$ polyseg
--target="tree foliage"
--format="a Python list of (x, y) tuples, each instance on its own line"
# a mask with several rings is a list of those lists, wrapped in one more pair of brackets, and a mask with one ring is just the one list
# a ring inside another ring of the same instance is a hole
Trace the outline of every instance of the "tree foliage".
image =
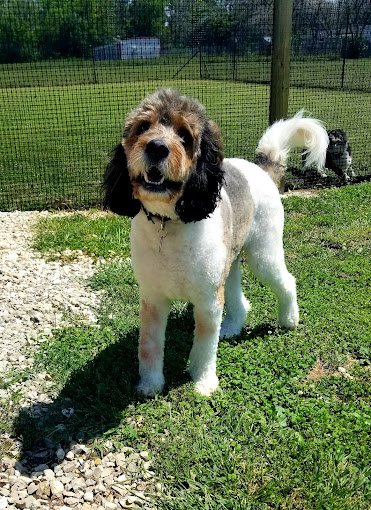
[[(269, 38), (272, 34), (273, 0), (40, 0), (0, 0), (0, 62), (20, 62), (62, 57), (86, 57), (91, 55), (92, 47), (131, 37), (159, 36), (163, 45), (169, 48), (189, 48), (194, 51), (205, 48), (209, 51), (261, 51), (270, 51)], [(364, 35), (366, 27), (371, 23), (370, 17), (369, 0), (294, 0), (294, 13), (293, 36), (305, 41), (316, 41), (325, 34), (326, 41), (331, 41), (338, 46), (342, 40), (347, 56), (361, 56), (368, 47)]]
[(326, 42), (327, 50), (334, 49), (340, 49), (342, 55), (348, 58), (358, 58), (362, 56), (367, 56), (371, 47), (365, 36), (366, 27), (371, 24), (371, 13), (369, 0), (294, 0), (296, 7), (294, 10), (293, 31), (294, 34), (306, 37), (310, 36), (310, 42), (314, 45), (321, 39)]
[(83, 56), (91, 53), (91, 47), (112, 40), (116, 31), (115, 21), (116, 0), (0, 0), (0, 60), (4, 62), (12, 62), (29, 61), (54, 57)]

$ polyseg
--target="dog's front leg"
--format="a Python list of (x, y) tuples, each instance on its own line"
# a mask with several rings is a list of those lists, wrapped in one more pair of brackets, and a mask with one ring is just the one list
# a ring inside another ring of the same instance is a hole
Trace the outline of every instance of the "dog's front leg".
[(170, 307), (170, 302), (166, 300), (149, 300), (142, 298), (140, 305), (140, 316), (141, 324), (138, 353), (139, 357), (139, 367), (140, 381), (137, 387), (138, 391), (146, 395), (153, 395), (162, 391), (164, 385), (163, 366), (165, 335), (166, 325)]
[(189, 372), (195, 384), (196, 391), (205, 396), (211, 395), (217, 388), (219, 382), (216, 373), (216, 367), (217, 351), (223, 307), (219, 294), (212, 303), (195, 304), (194, 311), (195, 322), (194, 341), (190, 356), (190, 361)]

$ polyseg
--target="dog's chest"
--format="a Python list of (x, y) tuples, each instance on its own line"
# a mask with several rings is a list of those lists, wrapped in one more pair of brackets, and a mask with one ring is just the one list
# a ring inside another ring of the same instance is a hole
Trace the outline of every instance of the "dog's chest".
[(206, 220), (190, 224), (165, 224), (161, 231), (161, 223), (157, 220), (153, 223), (139, 215), (132, 221), (131, 242), (132, 262), (134, 271), (140, 286), (141, 293), (166, 296), (167, 298), (194, 302), (203, 295), (207, 295), (220, 284), (225, 266), (226, 252), (220, 233), (221, 229), (216, 228), (215, 221)]
[(329, 151), (329, 161), (334, 165), (340, 168), (340, 169), (344, 169), (346, 170), (350, 165), (352, 161), (351, 157), (348, 152), (346, 148), (342, 147), (341, 148), (337, 150), (333, 150)]

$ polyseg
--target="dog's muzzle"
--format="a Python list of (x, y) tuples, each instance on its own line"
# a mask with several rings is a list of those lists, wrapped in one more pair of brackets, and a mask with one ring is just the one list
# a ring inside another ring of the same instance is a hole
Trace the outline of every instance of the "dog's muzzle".
[(160, 139), (153, 139), (148, 142), (144, 150), (144, 153), (146, 157), (146, 168), (142, 170), (142, 173), (135, 178), (136, 183), (142, 186), (147, 191), (154, 193), (168, 193), (172, 194), (179, 191), (182, 186), (182, 182), (173, 181), (166, 178), (167, 159), (170, 153), (170, 149), (164, 140)]
[(151, 166), (149, 168), (136, 178), (137, 183), (140, 184), (148, 191), (156, 193), (162, 192), (173, 193), (179, 191), (182, 185), (181, 181), (178, 182), (167, 179), (165, 177), (161, 170), (156, 166)]
[(165, 141), (161, 139), (153, 139), (148, 142), (144, 151), (148, 162), (148, 166), (143, 175), (144, 182), (143, 184), (147, 191), (158, 192), (162, 192), (169, 191), (169, 188), (173, 188), (172, 181), (166, 180), (163, 172), (162, 171), (162, 167), (170, 152), (169, 148)]

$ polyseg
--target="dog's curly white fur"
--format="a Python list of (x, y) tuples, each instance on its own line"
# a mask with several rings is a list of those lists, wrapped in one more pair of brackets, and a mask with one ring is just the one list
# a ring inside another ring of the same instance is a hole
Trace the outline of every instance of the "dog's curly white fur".
[(273, 124), (263, 135), (258, 144), (256, 151), (256, 155), (255, 163), (268, 172), (282, 194), (284, 191), (286, 163), (290, 150), (296, 147), (304, 147), (307, 149), (303, 153), (304, 168), (307, 169), (315, 166), (321, 176), (326, 176), (324, 169), (326, 157), (326, 153), (329, 141), (328, 137), (320, 121), (316, 119), (303, 117), (304, 110), (300, 110), (293, 118), (286, 120), (280, 120)]
[[(295, 279), (286, 269), (282, 239), (284, 216), (278, 189), (269, 175), (273, 175), (277, 164), (284, 165), (290, 146), (306, 147), (314, 137), (317, 142), (308, 146), (310, 161), (322, 166), (326, 157), (327, 133), (317, 120), (299, 117), (273, 125), (267, 130), (259, 146), (258, 157), (264, 168), (241, 159), (223, 159), (221, 137), (217, 126), (206, 118), (203, 106), (197, 101), (170, 89), (162, 89), (145, 99), (127, 118), (122, 142), (117, 147), (105, 175), (105, 205), (116, 213), (132, 217), (131, 238), (132, 262), (140, 290), (139, 390), (147, 395), (160, 392), (164, 387), (163, 362), (166, 325), (172, 299), (193, 303), (195, 320), (194, 341), (190, 356), (189, 371), (198, 393), (209, 396), (218, 386), (216, 371), (218, 337), (230, 337), (241, 332), (250, 305), (242, 293), (239, 267), (241, 253), (255, 275), (274, 292), (278, 300), (280, 326), (295, 330), (299, 320)], [(223, 305), (227, 312), (222, 324)]]

